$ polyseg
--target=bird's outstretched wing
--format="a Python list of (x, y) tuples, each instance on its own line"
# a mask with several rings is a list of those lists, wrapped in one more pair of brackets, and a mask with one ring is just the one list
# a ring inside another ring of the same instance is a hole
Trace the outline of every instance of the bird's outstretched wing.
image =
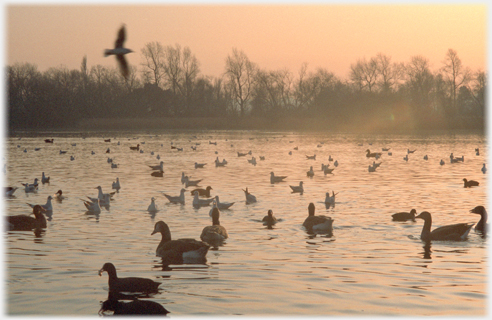
[(116, 55), (116, 59), (118, 60), (122, 75), (123, 75), (125, 79), (127, 79), (129, 74), (129, 70), (127, 62), (124, 56), (125, 55)]
[(117, 39), (115, 43), (115, 48), (122, 48), (126, 37), (125, 28), (124, 24), (120, 29), (118, 33), (118, 35)]

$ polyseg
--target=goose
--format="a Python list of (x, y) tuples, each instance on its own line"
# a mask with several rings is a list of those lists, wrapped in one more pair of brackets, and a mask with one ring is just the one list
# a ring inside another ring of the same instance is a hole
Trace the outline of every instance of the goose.
[(266, 216), (264, 216), (262, 220), (263, 224), (270, 227), (276, 224), (277, 220), (275, 216), (273, 215), (273, 211), (270, 209), (269, 209)]
[(158, 212), (159, 210), (156, 204), (155, 203), (155, 199), (153, 196), (151, 199), (151, 202), (147, 209), (147, 211), (151, 212), (152, 213)]
[(87, 210), (88, 211), (92, 213), (100, 213), (101, 211), (99, 198), (94, 201), (89, 201), (81, 199), (83, 202)]
[(44, 172), (42, 172), (42, 178), (41, 180), (42, 184), (49, 183), (50, 181), (50, 177), (46, 177)]
[(164, 171), (163, 166), (163, 161), (160, 161), (159, 165), (149, 166), (152, 170), (157, 170)]
[(471, 228), (473, 227), (474, 223), (461, 223), (450, 225), (443, 226), (435, 229), (431, 232), (432, 220), (431, 214), (426, 211), (422, 211), (416, 218), (424, 219), (424, 225), (421, 234), (421, 239), (427, 242), (433, 240), (446, 240), (457, 241), (466, 240), (466, 239)]
[(246, 204), (249, 204), (257, 202), (257, 200), (255, 196), (250, 193), (249, 192), (247, 186), (245, 190), (243, 188), (243, 190), (245, 194), (246, 200)]
[(484, 207), (482, 206), (477, 206), (471, 210), (469, 211), (472, 213), (479, 214), (481, 217), (480, 221), (477, 224), (475, 228), (475, 230), (480, 232), (483, 234), (485, 234), (487, 230), (487, 224), (486, 226), (487, 218), (487, 213)]
[(132, 151), (133, 150), (139, 151), (139, 146), (141, 145), (137, 144), (137, 146), (131, 146), (129, 147)]
[(195, 192), (198, 192), (199, 194), (199, 196), (210, 197), (210, 190), (214, 189), (210, 186), (207, 186), (205, 189), (201, 188), (197, 188), (191, 191), (190, 190), (191, 195), (194, 195)]
[(298, 186), (293, 186), (289, 185), (289, 186), (292, 190), (292, 193), (300, 193), (302, 195), (304, 190), (303, 187), (303, 181), (300, 181)]
[(118, 35), (116, 40), (114, 49), (106, 49), (104, 52), (104, 56), (113, 55), (116, 57), (121, 73), (125, 79), (128, 79), (129, 73), (129, 69), (128, 64), (124, 56), (126, 54), (133, 52), (131, 49), (125, 48), (123, 46), (126, 38), (125, 27), (124, 25), (118, 30)]
[(371, 153), (369, 149), (367, 149), (366, 152), (366, 156), (367, 158), (372, 157), (380, 156), (383, 154), (381, 153), (376, 152), (372, 153)]
[(314, 173), (313, 166), (310, 166), (310, 170), (308, 171), (307, 172), (307, 176), (309, 177), (313, 177), (314, 175)]
[(199, 163), (195, 162), (195, 169), (200, 168), (205, 168), (203, 167), (207, 164), (205, 163)]
[(279, 182), (283, 182), (283, 180), (288, 176), (275, 176), (273, 171), (272, 173), (271, 171), (270, 176), (270, 180), (271, 184), (273, 184)]
[(338, 193), (339, 192), (335, 193), (332, 189), (332, 196), (329, 195), (329, 192), (326, 192), (325, 195), (325, 204), (327, 204), (334, 205), (335, 203), (335, 197)]
[(487, 170), (486, 165), (487, 164), (483, 163), (483, 168), (482, 166), (481, 170), (483, 173), (484, 174), (485, 174)]
[(161, 233), (162, 238), (156, 250), (156, 255), (163, 258), (166, 262), (173, 263), (183, 263), (189, 259), (196, 259), (205, 260), (210, 246), (205, 242), (192, 239), (182, 239), (172, 240), (170, 230), (167, 224), (162, 221), (158, 221), (155, 225), (154, 230), (151, 234)]
[(33, 229), (47, 228), (47, 223), (44, 214), (43, 214), (46, 210), (39, 205), (33, 206), (33, 213), (35, 218), (25, 215), (6, 216), (6, 219), (8, 230), (15, 231), (29, 231)]
[(18, 188), (16, 187), (5, 187), (6, 196), (8, 197), (12, 197), (14, 193)]
[[(53, 208), (51, 200), (53, 199), (51, 195), (50, 194), (47, 198), (47, 200), (46, 204), (42, 205), (39, 205), (47, 212), (52, 212), (53, 210)], [(27, 203), (32, 209), (33, 207), (34, 209), (35, 205)]]
[(54, 194), (55, 198), (58, 202), (63, 202), (61, 201), (67, 198), (64, 195), (63, 197), (63, 193), (61, 189), (59, 190)]
[(201, 207), (202, 206), (207, 206), (211, 204), (214, 199), (199, 199), (198, 191), (194, 193), (193, 203), (193, 207), (197, 208), (197, 209)]
[(178, 196), (171, 196), (164, 193), (163, 194), (169, 201), (169, 202), (177, 204), (179, 203), (181, 204), (185, 204), (185, 193), (186, 191), (183, 187), (180, 191), (180, 195)]
[(415, 222), (415, 214), (417, 213), (415, 209), (411, 209), (411, 211), (409, 212), (400, 212), (392, 214), (392, 220), (395, 221), (404, 221), (411, 220)]
[(228, 234), (224, 226), (220, 226), (219, 215), (220, 217), (219, 209), (215, 206), (212, 210), (212, 225), (204, 227), (200, 236), (200, 239), (205, 242), (211, 244), (217, 244), (228, 238)]
[(194, 180), (189, 180), (187, 176), (185, 182), (185, 187), (188, 188), (190, 186), (198, 186), (198, 184), (204, 179)]
[(119, 191), (120, 187), (121, 188), (119, 180), (119, 178), (117, 177), (115, 182), (112, 183), (112, 189), (114, 189), (118, 191)]
[(101, 276), (103, 272), (107, 272), (109, 277), (108, 281), (109, 287), (109, 292), (137, 292), (148, 293), (152, 292), (154, 293), (158, 291), (158, 288), (161, 283), (146, 278), (134, 277), (118, 278), (115, 266), (111, 263), (107, 261), (99, 271), (97, 275)]
[(333, 221), (334, 221), (331, 217), (323, 216), (324, 215), (315, 216), (315, 207), (313, 203), (309, 203), (308, 210), (309, 215), (305, 220), (303, 224), (306, 230), (310, 233), (326, 233), (331, 234), (333, 231)]
[(214, 198), (216, 205), (217, 208), (221, 210), (226, 210), (230, 208), (235, 202), (221, 202), (219, 201), (219, 197), (217, 194)]
[(474, 180), (468, 180), (465, 178), (463, 179), (464, 183), (464, 188), (470, 188), (474, 186), (479, 186), (479, 182), (478, 182)]
[(163, 177), (164, 171), (155, 171), (151, 173), (151, 176), (156, 177)]
[(130, 302), (122, 302), (118, 301), (116, 297), (112, 297), (111, 291), (108, 298), (108, 300), (102, 302), (101, 308), (97, 314), (101, 316), (105, 316), (104, 312), (108, 311), (112, 311), (114, 315), (164, 315), (171, 313), (160, 304), (156, 302), (148, 300), (140, 300), (135, 298)]

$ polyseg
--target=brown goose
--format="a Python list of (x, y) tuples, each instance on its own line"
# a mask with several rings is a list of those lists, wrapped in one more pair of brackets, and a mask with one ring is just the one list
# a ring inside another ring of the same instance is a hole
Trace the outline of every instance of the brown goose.
[(468, 180), (465, 178), (463, 179), (464, 183), (464, 188), (468, 188), (476, 186), (479, 186), (479, 182), (478, 182), (474, 180)]
[(334, 221), (331, 217), (323, 216), (324, 215), (315, 216), (315, 207), (313, 203), (309, 203), (308, 209), (309, 215), (305, 220), (303, 224), (307, 231), (311, 233), (332, 233), (333, 229), (333, 221)]
[(15, 231), (29, 231), (33, 229), (37, 229), (46, 228), (47, 224), (46, 219), (43, 213), (47, 211), (39, 205), (35, 205), (33, 208), (33, 213), (35, 216), (35, 218), (25, 215), (6, 216), (7, 222), (8, 230)]
[(158, 287), (161, 283), (149, 279), (136, 277), (118, 278), (117, 275), (115, 266), (109, 262), (104, 264), (98, 273), (100, 277), (105, 270), (108, 274), (109, 278), (108, 283), (110, 292), (157, 292)]
[(483, 233), (484, 234), (486, 233), (487, 225), (486, 227), (487, 217), (487, 213), (484, 207), (482, 206), (478, 206), (473, 209), (469, 211), (472, 213), (479, 214), (481, 217), (480, 221), (478, 223), (475, 228), (475, 230), (476, 230)]
[(432, 218), (430, 212), (424, 211), (419, 214), (416, 218), (424, 219), (424, 225), (421, 234), (421, 238), (423, 241), (438, 240), (446, 240), (457, 241), (466, 240), (468, 234), (474, 223), (461, 223), (450, 225), (443, 226), (435, 229), (431, 232)]
[(201, 240), (210, 244), (215, 244), (213, 243), (221, 242), (229, 237), (225, 227), (221, 226), (219, 219), (220, 214), (218, 208), (214, 207), (212, 210), (212, 226), (206, 226), (202, 231), (200, 238)]
[(379, 157), (383, 154), (379, 152), (377, 152), (371, 153), (369, 149), (367, 149), (366, 152), (366, 157), (368, 158), (373, 157), (377, 158), (375, 157)]
[(411, 209), (411, 211), (409, 212), (400, 212), (392, 214), (393, 221), (405, 221), (410, 220), (415, 221), (415, 214), (417, 213), (415, 209)]
[(156, 255), (161, 257), (169, 262), (182, 263), (187, 259), (197, 259), (204, 260), (209, 248), (208, 244), (204, 242), (191, 239), (185, 239), (171, 240), (171, 234), (168, 226), (164, 221), (159, 221), (155, 224), (154, 231), (150, 234), (152, 235), (159, 232), (162, 236), (161, 241), (156, 250)]

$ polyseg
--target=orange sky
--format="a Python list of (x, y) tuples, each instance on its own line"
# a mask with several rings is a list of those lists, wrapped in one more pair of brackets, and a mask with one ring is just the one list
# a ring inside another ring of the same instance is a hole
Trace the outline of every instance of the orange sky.
[(424, 5), (338, 5), (331, 4), (303, 5), (276, 4), (270, 5), (233, 5), (229, 4), (203, 5), (163, 5), (151, 4), (146, 6), (110, 5), (103, 6), (95, 5), (79, 6), (58, 4), (53, 5), (7, 5), (5, 9), (6, 63), (27, 62), (36, 64), (41, 71), (62, 65), (72, 69), (78, 69), (84, 55), (87, 55), (89, 67), (99, 64), (110, 67), (117, 67), (114, 57), (103, 58), (103, 50), (113, 46), (118, 28), (125, 22), (127, 29), (127, 41), (125, 46), (137, 52), (127, 55), (129, 63), (135, 66), (141, 63), (140, 51), (147, 42), (158, 41), (164, 46), (178, 44), (189, 47), (200, 63), (202, 75), (220, 76), (223, 71), (227, 55), (231, 53), (233, 47), (243, 50), (250, 59), (266, 70), (288, 69), (296, 75), (302, 63), (307, 62), (310, 72), (321, 66), (343, 78), (347, 78), (351, 64), (364, 57), (368, 59), (380, 52), (391, 57), (393, 62), (408, 62), (413, 55), (421, 55), (429, 59), (433, 70), (439, 69), (449, 47), (456, 50), (464, 65), (470, 67), (473, 71), (486, 69), (487, 23), (487, 5), (456, 5), (452, 4)]

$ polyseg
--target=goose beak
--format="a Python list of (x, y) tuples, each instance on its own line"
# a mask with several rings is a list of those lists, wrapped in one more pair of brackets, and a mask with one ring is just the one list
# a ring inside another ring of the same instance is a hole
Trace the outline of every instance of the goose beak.
[(98, 272), (98, 275), (101, 276), (104, 271), (105, 271), (103, 267), (102, 270), (101, 268)]

